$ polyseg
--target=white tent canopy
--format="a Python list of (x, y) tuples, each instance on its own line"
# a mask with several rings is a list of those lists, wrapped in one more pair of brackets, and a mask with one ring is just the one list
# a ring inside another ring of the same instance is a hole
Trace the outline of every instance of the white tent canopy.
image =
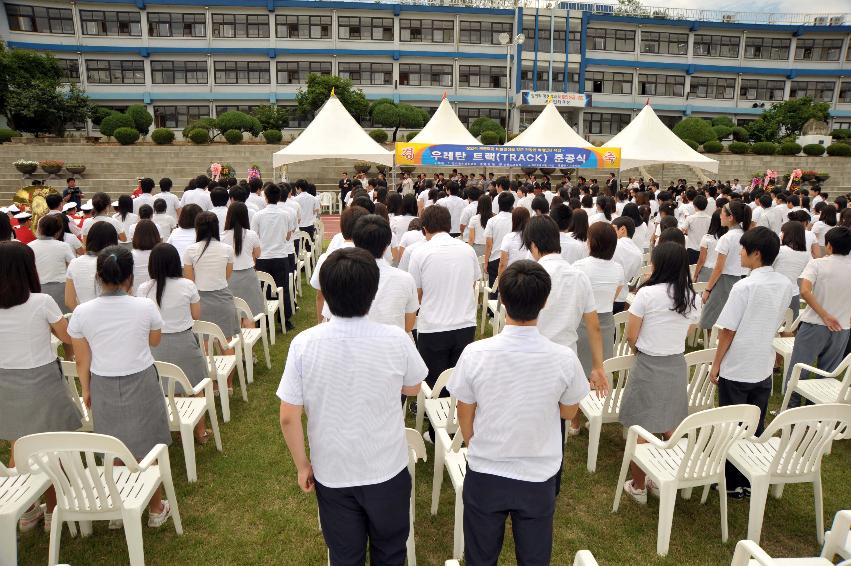
[(607, 142), (604, 146), (621, 148), (621, 170), (647, 165), (671, 163), (692, 166), (714, 173), (718, 173), (718, 162), (692, 149), (663, 123), (647, 103), (642, 110), (622, 131)]
[(569, 126), (553, 103), (549, 101), (535, 121), (516, 137), (505, 144), (507, 146), (556, 147), (589, 147), (593, 145), (584, 139)]
[(430, 120), (410, 142), (415, 143), (466, 145), (481, 145), (480, 141), (471, 134), (459, 119), (446, 98), (445, 97)]
[(273, 166), (277, 167), (297, 162), (329, 158), (361, 160), (392, 166), (394, 158), (393, 152), (386, 150), (366, 133), (345, 108), (332, 91), (330, 98), (322, 107), (313, 120), (292, 143), (273, 154)]

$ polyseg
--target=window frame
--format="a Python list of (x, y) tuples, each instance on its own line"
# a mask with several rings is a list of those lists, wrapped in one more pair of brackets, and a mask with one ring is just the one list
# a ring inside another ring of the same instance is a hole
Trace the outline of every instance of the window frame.
[[(498, 38), (499, 34), (504, 33), (512, 33), (513, 25), (511, 22), (501, 22), (461, 20), (459, 27), (459, 43), (470, 45), (500, 45)], [(491, 41), (484, 41), (489, 33)]]
[[(785, 80), (757, 79), (741, 79), (739, 86), (739, 100), (768, 101), (782, 101), (785, 97)], [(772, 96), (767, 96), (770, 93), (777, 93), (779, 91), (779, 99)], [(756, 95), (752, 97), (749, 94), (751, 90)], [(761, 93), (766, 96), (760, 96)]]
[[(338, 63), (338, 76), (345, 78), (350, 78), (354, 84), (372, 86), (393, 86), (393, 64), (382, 62), (364, 62), (342, 61)], [(387, 78), (386, 82), (375, 82), (375, 79), (378, 74), (382, 74)], [(368, 75), (368, 82), (365, 82), (363, 75)], [(356, 73), (358, 78), (351, 78)]]
[[(628, 125), (631, 120), (631, 115), (624, 113), (594, 112), (583, 112), (583, 131), (585, 134), (598, 135), (615, 135)], [(600, 124), (596, 129), (593, 124)], [(616, 125), (621, 127), (615, 130)], [(604, 128), (605, 123), (609, 127)], [(600, 131), (594, 131), (595, 129)]]
[[(653, 96), (676, 97), (681, 98), (685, 96), (685, 75), (679, 75), (648, 73), (638, 73), (638, 90), (637, 94), (643, 96)], [(648, 88), (651, 84), (653, 88)]]
[[(790, 100), (806, 96), (811, 97), (814, 101), (821, 102), (832, 102), (836, 87), (836, 81), (810, 80), (793, 80), (790, 82), (789, 97)], [(827, 99), (816, 96), (817, 93), (826, 91), (826, 85), (832, 85), (830, 91), (831, 95)], [(803, 94), (792, 94), (801, 89), (805, 90)]]
[[(167, 38), (175, 37), (186, 38), (207, 38), (206, 15), (202, 13), (192, 12), (175, 13), (163, 12), (148, 12), (148, 37)], [(168, 34), (163, 34), (159, 33), (163, 26), (167, 26)], [(201, 27), (201, 33), (194, 33), (197, 29), (196, 25)], [(176, 29), (180, 30), (180, 35), (175, 34)], [(187, 21), (189, 15), (192, 17), (192, 21)], [(189, 36), (185, 33), (189, 31)]]
[[(277, 61), (275, 66), (276, 78), (276, 84), (283, 85), (301, 85), (307, 83), (307, 79), (310, 74), (316, 74), (328, 76), (332, 75), (332, 70), (333, 66), (331, 61)], [(280, 79), (283, 72), (289, 75), (295, 74), (296, 81), (284, 81)], [(289, 69), (282, 69), (282, 67), (287, 67), (295, 65), (295, 70)], [(319, 67), (318, 71), (313, 67)]]
[(588, 27), (586, 31), (586, 50), (603, 51), (628, 52), (635, 52), (636, 48), (636, 34), (635, 30), (630, 30), (611, 28)]
[[(787, 38), (782, 38), (751, 36), (746, 36), (743, 55), (745, 59), (758, 60), (788, 61), (791, 48), (791, 39)], [(756, 54), (758, 49), (759, 55)], [(751, 53), (749, 56), (749, 49)]]
[[(688, 43), (689, 33), (664, 32), (649, 30), (641, 30), (639, 41), (639, 53), (644, 54), (659, 55), (684, 56), (688, 56)], [(654, 43), (657, 46), (655, 51), (651, 50), (645, 50), (645, 45), (650, 45)], [(672, 46), (676, 47), (675, 51), (679, 52), (672, 52)], [(677, 40), (671, 38), (676, 36)], [(647, 40), (644, 36), (648, 36)]]
[[(210, 118), (211, 116), (209, 104), (203, 105), (187, 105), (167, 104), (165, 105), (154, 105), (153, 109), (154, 123), (154, 128), (163, 128), (178, 129), (186, 127), (189, 124), (203, 118)], [(174, 125), (169, 125), (167, 118), (164, 114), (167, 110), (165, 109), (173, 109), (173, 121)], [(197, 109), (203, 109), (203, 112), (198, 112)], [(185, 120), (180, 119), (185, 115)], [(194, 112), (189, 109), (196, 109)]]
[[(270, 65), (268, 61), (252, 60), (213, 60), (213, 76), (214, 84), (271, 84), (271, 76)], [(257, 79), (252, 81), (252, 75), (256, 75)], [(262, 80), (265, 72), (266, 81)], [(261, 67), (265, 65), (265, 69)], [(242, 73), (243, 77), (239, 77)]]
[[(616, 71), (586, 71), (585, 78), (584, 92), (589, 93), (624, 95), (631, 95), (633, 92), (634, 73), (630, 72)], [(595, 89), (595, 83), (599, 82), (601, 86), (600, 90)], [(591, 81), (591, 89), (587, 87)], [(621, 85), (616, 89), (614, 85)], [(627, 90), (623, 87), (628, 84)], [(619, 89), (621, 92), (614, 92)], [(629, 77), (628, 82), (625, 77)]]
[[(709, 57), (734, 59), (739, 57), (741, 46), (741, 36), (713, 34), (694, 34), (692, 53), (694, 57)], [(697, 49), (699, 45), (702, 46), (707, 45), (706, 53), (702, 52), (698, 53)], [(723, 54), (724, 48), (730, 49), (735, 48), (735, 53)], [(705, 41), (703, 38), (709, 38)]]
[[(151, 68), (151, 84), (184, 84), (186, 85), (209, 84), (209, 70), (207, 60), (153, 60), (150, 62)], [(203, 82), (199, 79), (189, 81), (190, 76), (196, 77), (200, 75), (203, 72)], [(170, 72), (172, 76), (172, 80), (167, 82), (164, 78)], [(176, 80), (182, 73), (183, 81)], [(163, 79), (155, 80), (159, 74)], [(195, 68), (190, 69), (190, 65)]]
[[(79, 9), (79, 13), (81, 26), (81, 34), (86, 36), (115, 37), (142, 37), (141, 12)], [(95, 24), (97, 29), (93, 32), (94, 28), (88, 28), (87, 24)], [(133, 24), (136, 24), (137, 33), (133, 33)], [(101, 19), (94, 19), (97, 14), (101, 15)], [(122, 25), (126, 26), (124, 31), (122, 31)], [(114, 26), (112, 30), (109, 27)]]
[[(418, 18), (400, 18), (399, 23), (400, 43), (425, 43), (448, 44), (454, 43), (455, 37), (455, 28), (453, 20), (433, 20)], [(438, 40), (434, 39), (436, 32), (440, 32), (442, 39)], [(419, 32), (419, 39), (411, 38), (415, 31)], [(437, 28), (434, 24), (440, 24)], [(404, 39), (407, 34), (408, 39)]]
[[(459, 65), (458, 86), (464, 88), (491, 88), (506, 89), (507, 79), (505, 69), (499, 66), (485, 65)], [(483, 86), (482, 81), (483, 76), (488, 78), (487, 82)], [(493, 85), (494, 77), (496, 77), (497, 86)], [(471, 77), (476, 77), (476, 81), (471, 81)], [(474, 82), (478, 84), (471, 84)]]
[[(47, 6), (37, 6), (22, 4), (6, 3), (5, 7), (8, 27), (13, 32), (67, 35), (74, 35), (76, 30), (74, 25), (72, 9)], [(28, 25), (18, 25), (28, 20)]]
[[(144, 60), (93, 59), (87, 59), (85, 62), (87, 81), (88, 84), (146, 84)], [(94, 78), (99, 76), (103, 78), (108, 76), (109, 80), (101, 80)], [(130, 81), (125, 80), (128, 75), (135, 79)], [(119, 72), (121, 80), (114, 80)], [(90, 68), (90, 66), (104, 67), (106, 68)]]
[[(270, 38), (270, 23), (268, 14), (243, 14), (213, 13), (211, 16), (211, 37), (215, 39), (253, 39)], [(223, 30), (228, 29), (227, 25), (231, 27), (231, 35), (223, 34)]]

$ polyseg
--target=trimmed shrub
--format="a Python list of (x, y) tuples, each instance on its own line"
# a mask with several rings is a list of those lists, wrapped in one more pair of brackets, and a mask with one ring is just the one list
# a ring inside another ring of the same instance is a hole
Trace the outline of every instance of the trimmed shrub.
[(210, 142), (209, 133), (207, 129), (201, 128), (196, 128), (188, 132), (188, 138), (195, 144), (206, 144)]
[(212, 138), (213, 132), (212, 132), (216, 127), (216, 121), (212, 118), (203, 118), (190, 123), (182, 130), (182, 134), (185, 139), (190, 139), (189, 133), (196, 129), (202, 129), (207, 131), (208, 142)]
[(228, 144), (232, 144), (232, 145), (241, 143), (243, 140), (243, 135), (242, 131), (235, 129), (231, 129), (224, 132), (224, 137)]
[(495, 145), (499, 143), (500, 138), (500, 134), (497, 132), (488, 130), (481, 133), (480, 137), (481, 141), (484, 145)]
[(389, 138), (388, 134), (385, 130), (381, 129), (374, 129), (369, 132), (369, 136), (375, 141), (380, 144), (386, 143)]
[(724, 126), (728, 127), (732, 129), (735, 125), (732, 119), (728, 116), (717, 116), (712, 119), (712, 123), (713, 127)]
[(806, 155), (811, 156), (822, 156), (825, 152), (825, 146), (818, 144), (808, 144), (803, 146), (803, 151)]
[(170, 144), (174, 141), (175, 137), (174, 133), (171, 129), (167, 128), (156, 128), (151, 134), (151, 138), (154, 143), (158, 145), (165, 145)]
[(842, 143), (836, 143), (829, 145), (826, 149), (827, 154), (831, 156), (842, 156), (846, 157), (851, 156), (851, 145), (846, 144)]
[(777, 147), (776, 143), (763, 141), (754, 143), (751, 148), (752, 152), (757, 155), (773, 155), (777, 153)]
[(723, 125), (713, 126), (713, 131), (715, 132), (717, 139), (721, 140), (726, 138), (730, 136), (732, 132), (733, 128), (729, 126)]
[(778, 153), (781, 155), (798, 155), (802, 149), (801, 145), (794, 142), (783, 142), (778, 148)]
[(102, 120), (100, 126), (100, 133), (108, 137), (114, 137), (114, 132), (120, 128), (128, 128), (135, 129), (135, 123), (132, 117), (126, 114), (114, 112)]
[(737, 126), (732, 128), (732, 134), (735, 141), (741, 142), (745, 142), (749, 141), (749, 132), (743, 127)]
[(703, 148), (704, 152), (708, 153), (712, 153), (714, 154), (723, 152), (724, 145), (719, 141), (715, 140), (711, 140), (703, 144)]
[(258, 135), (262, 128), (258, 119), (239, 111), (227, 111), (218, 116), (215, 120), (215, 127), (221, 132), (227, 133), (230, 130), (237, 130), (241, 132), (250, 132), (254, 135)]
[(133, 145), (140, 137), (140, 132), (134, 128), (128, 127), (122, 127), (116, 129), (113, 133), (113, 135), (118, 142), (122, 145)]
[(835, 140), (844, 139), (851, 139), (851, 129), (835, 129), (831, 131), (831, 135)]
[(710, 122), (701, 118), (691, 117), (682, 120), (674, 126), (673, 131), (677, 136), (684, 140), (693, 140), (699, 145), (711, 140), (716, 139), (716, 135)]
[(684, 139), (681, 141), (684, 141), (688, 146), (697, 151), (699, 149), (700, 145), (701, 144), (699, 144), (693, 140), (688, 139)]
[(141, 135), (147, 135), (150, 127), (153, 122), (153, 117), (147, 109), (145, 105), (137, 104), (128, 107), (125, 113), (133, 120), (135, 129), (139, 131)]
[(750, 149), (750, 145), (746, 143), (738, 141), (733, 141), (728, 147), (731, 153), (736, 154), (747, 154)]
[(12, 129), (6, 128), (0, 128), (0, 143), (5, 143), (10, 141), (14, 137), (19, 137), (22, 135), (17, 131)]
[(405, 137), (406, 141), (410, 141), (419, 134), (419, 131), (415, 131), (407, 133)]
[(479, 117), (472, 122), (469, 128), (470, 133), (476, 137), (480, 136), (482, 132), (487, 131), (499, 132), (503, 127), (494, 119), (487, 117)]
[(97, 106), (92, 111), (91, 119), (94, 125), (99, 126), (102, 122), (102, 120), (116, 112), (109, 108)]
[(268, 129), (270, 130), (265, 130), (262, 134), (267, 144), (280, 144), (282, 140), (282, 131), (275, 129)]

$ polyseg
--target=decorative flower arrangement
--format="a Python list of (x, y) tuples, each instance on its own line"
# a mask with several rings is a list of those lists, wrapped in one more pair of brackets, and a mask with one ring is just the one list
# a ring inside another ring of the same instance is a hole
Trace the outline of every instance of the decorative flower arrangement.
[(65, 166), (66, 171), (73, 174), (82, 174), (86, 170), (86, 166), (82, 164), (76, 163), (66, 163)]
[(210, 178), (217, 181), (224, 179), (230, 178), (235, 176), (235, 170), (233, 166), (227, 163), (223, 164), (218, 162), (213, 162), (208, 168), (207, 173)]
[(217, 162), (210, 164), (209, 170), (211, 178), (215, 181), (219, 180), (222, 168), (221, 164)]
[(36, 161), (22, 159), (14, 161), (13, 165), (18, 171), (24, 174), (30, 174), (36, 171), (39, 165), (40, 164)]
[(262, 179), (261, 174), (259, 168), (256, 164), (251, 164), (248, 170), (246, 179), (249, 181), (254, 178)]
[(44, 171), (49, 174), (56, 174), (60, 172), (64, 166), (64, 161), (58, 160), (44, 160), (39, 162), (39, 167)]

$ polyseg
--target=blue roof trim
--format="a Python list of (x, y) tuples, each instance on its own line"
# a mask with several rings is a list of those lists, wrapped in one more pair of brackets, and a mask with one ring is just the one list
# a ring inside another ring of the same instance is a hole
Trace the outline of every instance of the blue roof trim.
[[(220, 91), (206, 92), (157, 92), (124, 90), (120, 91), (109, 91), (89, 92), (90, 97), (95, 100), (118, 100), (123, 99), (138, 100), (148, 103), (152, 103), (172, 101), (182, 101), (200, 103), (207, 103), (211, 101), (233, 100), (262, 102), (267, 101), (290, 101), (295, 100), (297, 93), (293, 92), (224, 92)], [(504, 99), (500, 96), (448, 95), (449, 102), (504, 104)], [(398, 101), (412, 101), (421, 102), (432, 101), (438, 104), (444, 96), (438, 94), (430, 95), (418, 95), (398, 94)], [(375, 93), (365, 92), (368, 99), (387, 98), (386, 93)]]
[(851, 75), (851, 69), (836, 68), (832, 69), (815, 69), (768, 67), (757, 67), (726, 65), (710, 65), (653, 61), (586, 58), (583, 53), (582, 65), (587, 66), (593, 65), (623, 67), (646, 69), (678, 70), (690, 74), (705, 72), (764, 75), (782, 75), (792, 78), (799, 76), (844, 76)]
[[(382, 3), (325, 1), (321, 2), (306, 0), (136, 0), (136, 4), (141, 10), (146, 6), (166, 5), (170, 6), (217, 7), (248, 7), (265, 8), (272, 12), (275, 8), (304, 8), (318, 10), (329, 10), (333, 9), (348, 10), (365, 10), (399, 12), (403, 11), (416, 12), (432, 12), (482, 14), (513, 16), (513, 11), (508, 9), (441, 6), (423, 6)], [(91, 0), (87, 3), (98, 4), (127, 4), (130, 0)]]
[(851, 25), (836, 25), (832, 26), (824, 25), (772, 24), (764, 24), (733, 22), (720, 22), (706, 21), (678, 20), (663, 18), (624, 16), (591, 13), (585, 12), (589, 17), (589, 21), (601, 21), (605, 22), (644, 25), (654, 25), (678, 27), (686, 27), (694, 31), (701, 28), (726, 29), (733, 30), (756, 30), (773, 32), (786, 31), (797, 36), (812, 32), (819, 33), (846, 33), (851, 32)]

